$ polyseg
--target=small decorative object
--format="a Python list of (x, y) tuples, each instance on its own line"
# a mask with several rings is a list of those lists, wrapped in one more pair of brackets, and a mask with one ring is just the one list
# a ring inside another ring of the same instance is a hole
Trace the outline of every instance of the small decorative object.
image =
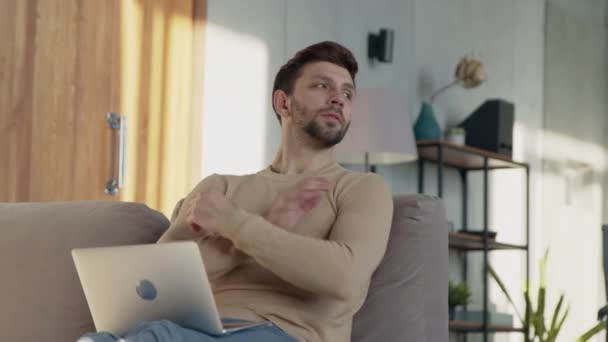
[(438, 96), (452, 87), (457, 84), (459, 84), (466, 89), (471, 89), (480, 85), (485, 79), (485, 75), (482, 62), (473, 58), (462, 57), (456, 67), (453, 81), (446, 85), (440, 88), (432, 94), (429, 101), (433, 103)]
[(446, 132), (446, 140), (451, 143), (453, 144), (460, 145), (465, 145), (465, 129), (461, 127), (451, 127), (453, 128), (449, 128)]
[(449, 319), (454, 320), (456, 310), (455, 310), (457, 306), (462, 305), (466, 305), (470, 303), (471, 299), (471, 293), (469, 288), (466, 283), (455, 283), (450, 280), (449, 283), (448, 303), (449, 305)]
[(434, 115), (432, 105), (435, 99), (441, 94), (456, 84), (460, 84), (463, 88), (468, 89), (474, 88), (480, 85), (485, 79), (485, 75), (482, 62), (473, 58), (462, 57), (457, 65), (454, 75), (454, 80), (448, 84), (440, 88), (432, 94), (429, 100), (422, 103), (420, 114), (417, 119), (414, 128), (416, 140), (437, 140), (441, 138), (441, 130), (437, 121)]
[(441, 130), (437, 121), (434, 115), (432, 105), (426, 102), (423, 102), (420, 112), (415, 124), (414, 128), (414, 132), (416, 140), (439, 140), (441, 137)]

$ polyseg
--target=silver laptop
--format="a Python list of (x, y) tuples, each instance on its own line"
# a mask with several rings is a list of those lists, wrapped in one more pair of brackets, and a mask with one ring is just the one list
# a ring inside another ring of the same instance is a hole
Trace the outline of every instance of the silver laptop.
[(118, 336), (122, 336), (142, 322), (165, 319), (172, 321), (183, 327), (203, 332), (212, 335), (223, 335), (270, 323), (265, 322), (233, 321), (229, 323), (221, 321), (200, 253), (198, 245), (193, 241), (156, 244), (78, 249), (72, 250), (72, 255), (90, 310), (97, 332), (106, 331)]

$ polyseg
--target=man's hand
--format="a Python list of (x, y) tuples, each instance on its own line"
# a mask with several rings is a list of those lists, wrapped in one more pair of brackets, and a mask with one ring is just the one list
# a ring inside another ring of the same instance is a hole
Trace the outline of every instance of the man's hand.
[(214, 191), (196, 193), (185, 210), (186, 210), (186, 221), (194, 232), (204, 237), (208, 237), (221, 235), (222, 227), (227, 224), (237, 208), (234, 204), (225, 197), (222, 193)]
[(325, 178), (321, 177), (311, 177), (298, 182), (295, 186), (280, 194), (267, 215), (266, 219), (270, 222), (280, 227), (287, 229), (292, 229), (301, 219), (305, 214), (317, 206), (320, 201), (323, 194), (329, 191), (333, 188), (333, 184)]

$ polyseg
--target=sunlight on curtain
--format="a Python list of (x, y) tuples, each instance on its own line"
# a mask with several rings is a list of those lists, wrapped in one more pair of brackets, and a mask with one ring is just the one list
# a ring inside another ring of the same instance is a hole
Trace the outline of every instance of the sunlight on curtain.
[(140, 202), (169, 215), (177, 201), (191, 191), (191, 150), (193, 55), (193, 0), (170, 1), (166, 0), (126, 0), (121, 2), (121, 112), (128, 117), (128, 136), (126, 184), (121, 200)]

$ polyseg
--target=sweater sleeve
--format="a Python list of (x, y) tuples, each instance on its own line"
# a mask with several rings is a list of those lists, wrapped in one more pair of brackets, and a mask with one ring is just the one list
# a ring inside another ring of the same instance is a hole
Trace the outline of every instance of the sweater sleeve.
[(236, 247), (284, 280), (301, 289), (340, 300), (349, 300), (366, 292), (372, 274), (380, 262), (386, 250), (393, 212), (392, 196), (380, 176), (375, 174), (367, 174), (337, 198), (337, 217), (326, 240), (299, 235), (285, 230), (266, 221), (263, 217), (240, 210), (236, 214), (242, 224), (226, 227), (225, 236), (232, 240)]
[(201, 237), (193, 231), (186, 222), (185, 212), (180, 210), (184, 205), (189, 203), (194, 195), (200, 192), (212, 190), (226, 192), (226, 181), (219, 175), (213, 174), (201, 181), (188, 196), (178, 202), (172, 214), (170, 226), (157, 242), (162, 243), (174, 241), (191, 240), (197, 241), (209, 280), (213, 280), (230, 271), (243, 260), (248, 257), (236, 249), (231, 241), (221, 236), (211, 237)]

